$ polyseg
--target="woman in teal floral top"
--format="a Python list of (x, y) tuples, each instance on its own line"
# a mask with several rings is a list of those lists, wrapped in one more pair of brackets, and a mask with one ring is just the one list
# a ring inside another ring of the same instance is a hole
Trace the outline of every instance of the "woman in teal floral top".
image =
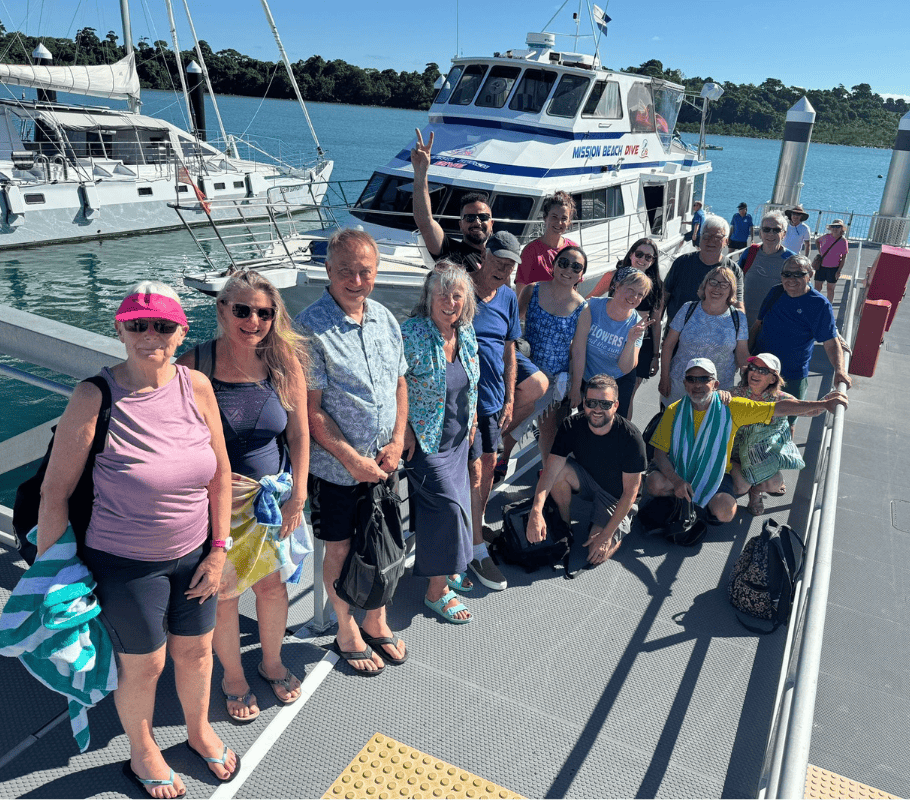
[(473, 618), (451, 589), (465, 592), (473, 588), (464, 573), (472, 556), (472, 532), (468, 450), (474, 433), (479, 373), (476, 336), (471, 324), (475, 309), (475, 296), (471, 280), (462, 268), (442, 260), (427, 276), (420, 300), (409, 318), (401, 326), (405, 358), (407, 362), (408, 416), (404, 455), (408, 463), (409, 489), (414, 498), (416, 549), (414, 574), (430, 578), (425, 604), (446, 621), (462, 625)]

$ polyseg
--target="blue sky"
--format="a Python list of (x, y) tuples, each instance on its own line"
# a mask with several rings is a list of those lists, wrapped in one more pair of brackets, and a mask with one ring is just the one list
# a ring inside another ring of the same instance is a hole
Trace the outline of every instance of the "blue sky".
[[(760, 4), (712, 0), (675, 3), (614, 0), (606, 8), (613, 21), (600, 51), (604, 64), (618, 69), (654, 58), (689, 75), (756, 84), (771, 76), (791, 85), (818, 89), (869, 83), (878, 93), (910, 96), (910, 72), (907, 68), (910, 29), (905, 0), (881, 0), (863, 7), (845, 0), (811, 0), (773, 4), (774, 11), (763, 12)], [(421, 3), (411, 0), (320, 2), (313, 0), (269, 0), (284, 43), (292, 61), (318, 53), (326, 59), (340, 58), (364, 68), (418, 70), (434, 60), (444, 72), (457, 46), (460, 53), (480, 56), (523, 46), (526, 32), (541, 29), (561, 5), (553, 0), (438, 0)], [(109, 29), (121, 33), (118, 0), (0, 0), (0, 18), (7, 29), (71, 37), (80, 27), (94, 27), (102, 38)], [(197, 31), (216, 51), (230, 47), (259, 59), (273, 60), (278, 56), (258, 0), (189, 0)], [(133, 36), (170, 40), (164, 0), (131, 0)], [(550, 30), (569, 33), (574, 29), (570, 13), (578, 7), (577, 0), (571, 0)], [(191, 43), (180, 0), (174, 0), (181, 45), (185, 50)], [(558, 48), (574, 50), (571, 39), (558, 39)]]

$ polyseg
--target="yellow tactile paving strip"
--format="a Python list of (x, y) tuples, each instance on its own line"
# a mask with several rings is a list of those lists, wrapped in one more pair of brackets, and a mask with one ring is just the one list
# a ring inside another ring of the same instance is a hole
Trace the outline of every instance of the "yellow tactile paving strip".
[(893, 798), (897, 797), (834, 773), (809, 764), (807, 770), (807, 775), (805, 787), (805, 797), (814, 800), (833, 800), (843, 798)]
[(521, 796), (465, 771), (405, 745), (377, 732), (351, 762), (322, 797), (327, 798), (500, 798), (521, 798)]

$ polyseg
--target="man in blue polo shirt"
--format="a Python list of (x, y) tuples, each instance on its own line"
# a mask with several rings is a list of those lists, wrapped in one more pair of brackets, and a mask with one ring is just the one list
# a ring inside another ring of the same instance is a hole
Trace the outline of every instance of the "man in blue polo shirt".
[(753, 218), (747, 212), (747, 204), (743, 202), (738, 205), (738, 213), (733, 215), (730, 225), (730, 231), (728, 247), (730, 253), (743, 249), (753, 242)]
[[(810, 261), (806, 256), (793, 255), (783, 263), (781, 272), (782, 286), (772, 288), (765, 299), (750, 333), (750, 341), (756, 342), (752, 352), (770, 352), (781, 360), (781, 375), (787, 383), (787, 390), (800, 400), (805, 398), (808, 384), (809, 364), (815, 343), (822, 342), (828, 357), (835, 371), (835, 385), (844, 382), (849, 390), (852, 383), (844, 368), (843, 351), (831, 304), (826, 297), (809, 285), (814, 272)], [(790, 417), (791, 433), (795, 422), (795, 417)]]

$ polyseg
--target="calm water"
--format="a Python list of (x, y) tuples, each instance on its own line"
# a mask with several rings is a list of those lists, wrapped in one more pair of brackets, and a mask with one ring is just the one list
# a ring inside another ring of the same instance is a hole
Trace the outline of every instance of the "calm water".
[[(181, 273), (202, 262), (188, 233), (179, 232), (0, 253), (0, 296), (5, 304), (111, 336), (113, 314), (129, 286), (146, 277), (173, 284), (182, 297), (191, 325), (187, 345), (209, 338), (215, 329), (212, 300), (182, 287)], [(362, 181), (409, 142), (415, 128), (426, 124), (426, 112), (310, 103), (308, 109), (323, 148), (335, 162), (333, 181)], [(876, 176), (887, 174), (891, 151), (812, 144), (806, 166), (802, 199), (804, 206), (865, 214), (877, 212), (884, 181)], [(729, 218), (741, 200), (754, 207), (770, 198), (780, 149), (780, 142), (729, 137), (709, 137), (709, 142), (725, 149), (711, 152), (715, 171), (708, 177), (707, 202), (714, 212)], [(272, 151), (270, 139), (278, 139), (307, 153), (315, 152), (299, 107), (294, 102), (228, 97), (219, 102), (227, 131), (245, 134)], [(0, 418), (0, 441), (61, 413), (66, 401), (0, 376), (0, 394), (5, 412)], [(143, 113), (156, 114), (185, 126), (181, 104), (164, 92), (145, 92)], [(10, 488), (20, 483), (26, 473), (21, 470), (0, 478), (0, 502), (10, 505)], [(210, 107), (207, 127), (213, 136), (217, 126)], [(357, 195), (360, 184), (346, 184)]]

